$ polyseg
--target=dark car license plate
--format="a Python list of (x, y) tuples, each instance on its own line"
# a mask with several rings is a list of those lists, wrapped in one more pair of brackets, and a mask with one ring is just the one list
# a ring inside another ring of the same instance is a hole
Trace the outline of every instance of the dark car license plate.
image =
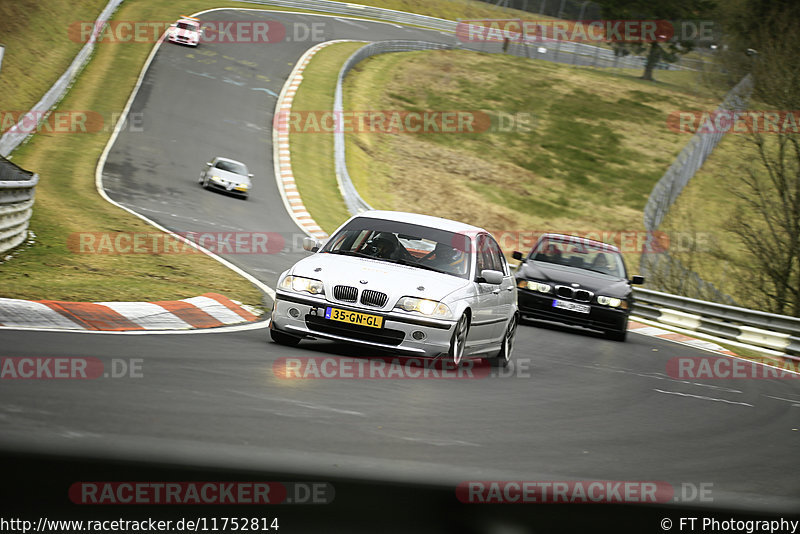
[(581, 313), (589, 313), (592, 308), (588, 305), (554, 299), (553, 302), (553, 307), (557, 308), (576, 312)]

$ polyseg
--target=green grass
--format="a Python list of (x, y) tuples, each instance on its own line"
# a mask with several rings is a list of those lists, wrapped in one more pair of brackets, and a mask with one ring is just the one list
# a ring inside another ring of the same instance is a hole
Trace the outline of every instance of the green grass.
[[(749, 282), (755, 276), (749, 263), (751, 253), (741, 242), (738, 236), (730, 230), (732, 217), (737, 210), (746, 210), (743, 201), (735, 196), (737, 192), (744, 193), (748, 192), (739, 179), (751, 169), (758, 173), (766, 172), (761, 165), (757, 152), (748, 135), (740, 134), (729, 134), (724, 136), (717, 147), (686, 187), (671, 208), (660, 229), (669, 233), (686, 232), (697, 237), (696, 246), (690, 250), (686, 247), (678, 248), (673, 255), (707, 282), (713, 283), (718, 290), (731, 296), (741, 306), (769, 311), (769, 303), (757, 287)], [(774, 140), (766, 133), (766, 143), (769, 151)], [(752, 213), (752, 217), (760, 220), (758, 214)], [(759, 109), (769, 109), (766, 105)]]
[[(624, 74), (504, 56), (458, 51), (430, 51), (376, 56), (361, 63), (345, 80), (345, 110), (469, 110), (489, 114), (496, 128), (501, 117), (530, 112), (534, 117), (533, 128), (460, 134), (347, 134), (348, 168), (359, 192), (373, 207), (421, 212), (461, 220), (495, 231), (637, 231), (643, 229), (642, 210), (653, 187), (689, 139), (668, 130), (666, 119), (671, 110), (716, 108), (718, 101), (710, 96), (698, 97), (692, 85), (693, 79), (678, 71), (664, 71), (658, 83), (643, 82), (632, 72)], [(638, 254), (628, 254), (628, 264), (638, 266)]]
[(0, 20), (2, 24), (0, 43), (5, 46), (4, 58), (0, 70), (0, 109), (4, 112), (29, 110), (64, 72), (84, 44), (70, 38), (69, 25), (76, 21), (90, 21), (96, 19), (109, 0), (86, 0), (78, 2), (71, 0), (15, 0), (0, 3)]

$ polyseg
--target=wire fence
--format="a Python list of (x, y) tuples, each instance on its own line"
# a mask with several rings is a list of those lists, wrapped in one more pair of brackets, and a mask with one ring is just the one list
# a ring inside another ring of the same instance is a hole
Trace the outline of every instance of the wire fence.
[[(665, 251), (657, 253), (653, 252), (653, 232), (659, 228), (670, 209), (687, 184), (705, 162), (720, 141), (725, 132), (720, 130), (712, 133), (696, 133), (684, 148), (662, 178), (657, 183), (653, 189), (644, 210), (644, 223), (648, 238), (645, 246), (648, 252), (641, 255), (640, 270), (648, 279), (648, 286), (655, 289), (677, 293), (686, 296), (731, 304), (735, 304), (734, 299), (718, 290), (712, 283), (702, 280), (697, 274), (684, 266), (682, 262)], [(748, 75), (735, 86), (726, 96), (716, 111), (735, 111), (745, 109), (753, 87), (752, 77)]]

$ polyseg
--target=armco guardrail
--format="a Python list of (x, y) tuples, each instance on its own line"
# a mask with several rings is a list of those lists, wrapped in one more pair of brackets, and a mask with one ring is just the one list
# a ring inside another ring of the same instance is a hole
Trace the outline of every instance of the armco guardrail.
[(0, 157), (0, 255), (24, 242), (27, 236), (27, 232), (34, 202), (35, 187), (39, 179), (38, 175), (24, 170), (4, 158)]
[(423, 15), (351, 3), (347, 3), (330, 0), (234, 0), (246, 3), (269, 5), (310, 10), (328, 13), (342, 14), (422, 26), (445, 31), (455, 31), (456, 22)]
[(69, 67), (33, 108), (28, 112), (27, 116), (20, 119), (17, 125), (0, 137), (0, 156), (7, 156), (32, 133), (29, 125), (31, 116), (37, 118), (37, 123), (45, 117), (47, 112), (61, 100), (90, 57), (95, 45), (96, 38), (103, 26), (123, 0), (110, 0), (95, 23), (95, 30), (88, 41), (82, 48)]
[[(234, 0), (239, 2), (301, 9), (359, 17), (429, 28), (454, 34), (454, 46), (485, 52), (502, 52), (503, 43), (495, 41), (460, 41), (455, 35), (459, 27), (459, 22), (423, 15), (352, 3), (339, 2), (332, 0)], [(579, 57), (583, 57), (588, 66), (619, 68), (643, 68), (642, 57), (619, 57), (611, 49), (580, 43), (567, 41), (543, 42), (533, 39), (526, 40), (518, 34), (511, 32), (505, 32), (513, 42), (507, 53), (525, 57), (535, 57), (542, 60), (576, 64)], [(563, 54), (570, 54), (571, 61), (564, 61)], [(680, 69), (685, 68), (678, 65), (672, 65), (668, 68)], [(541, 47), (546, 53), (538, 52)], [(552, 54), (552, 58), (547, 55)]]
[[(396, 52), (422, 50), (444, 49), (451, 48), (446, 45), (416, 41), (381, 41), (363, 46), (350, 56), (345, 62), (339, 72), (335, 91), (334, 110), (334, 116), (341, 117), (343, 110), (342, 84), (345, 77), (352, 68), (361, 61), (373, 55)], [(360, 197), (350, 177), (346, 163), (345, 135), (342, 128), (336, 128), (334, 135), (334, 147), (335, 167), (338, 184), (348, 210), (353, 215), (372, 209), (369, 204)]]
[(646, 289), (636, 288), (634, 313), (642, 317), (685, 329), (768, 349), (784, 353), (793, 359), (800, 360), (800, 318), (774, 314), (688, 298)]

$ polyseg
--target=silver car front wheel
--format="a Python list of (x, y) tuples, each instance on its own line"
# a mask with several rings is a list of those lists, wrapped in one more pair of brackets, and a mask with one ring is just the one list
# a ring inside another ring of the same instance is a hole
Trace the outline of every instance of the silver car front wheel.
[(511, 319), (505, 331), (500, 350), (495, 358), (491, 360), (492, 364), (499, 367), (507, 367), (510, 361), (513, 348), (518, 321), (517, 317), (515, 314)]
[(454, 330), (450, 345), (450, 349), (448, 353), (448, 359), (456, 365), (459, 365), (463, 357), (467, 337), (469, 329), (469, 321), (467, 316), (465, 313), (459, 320)]

